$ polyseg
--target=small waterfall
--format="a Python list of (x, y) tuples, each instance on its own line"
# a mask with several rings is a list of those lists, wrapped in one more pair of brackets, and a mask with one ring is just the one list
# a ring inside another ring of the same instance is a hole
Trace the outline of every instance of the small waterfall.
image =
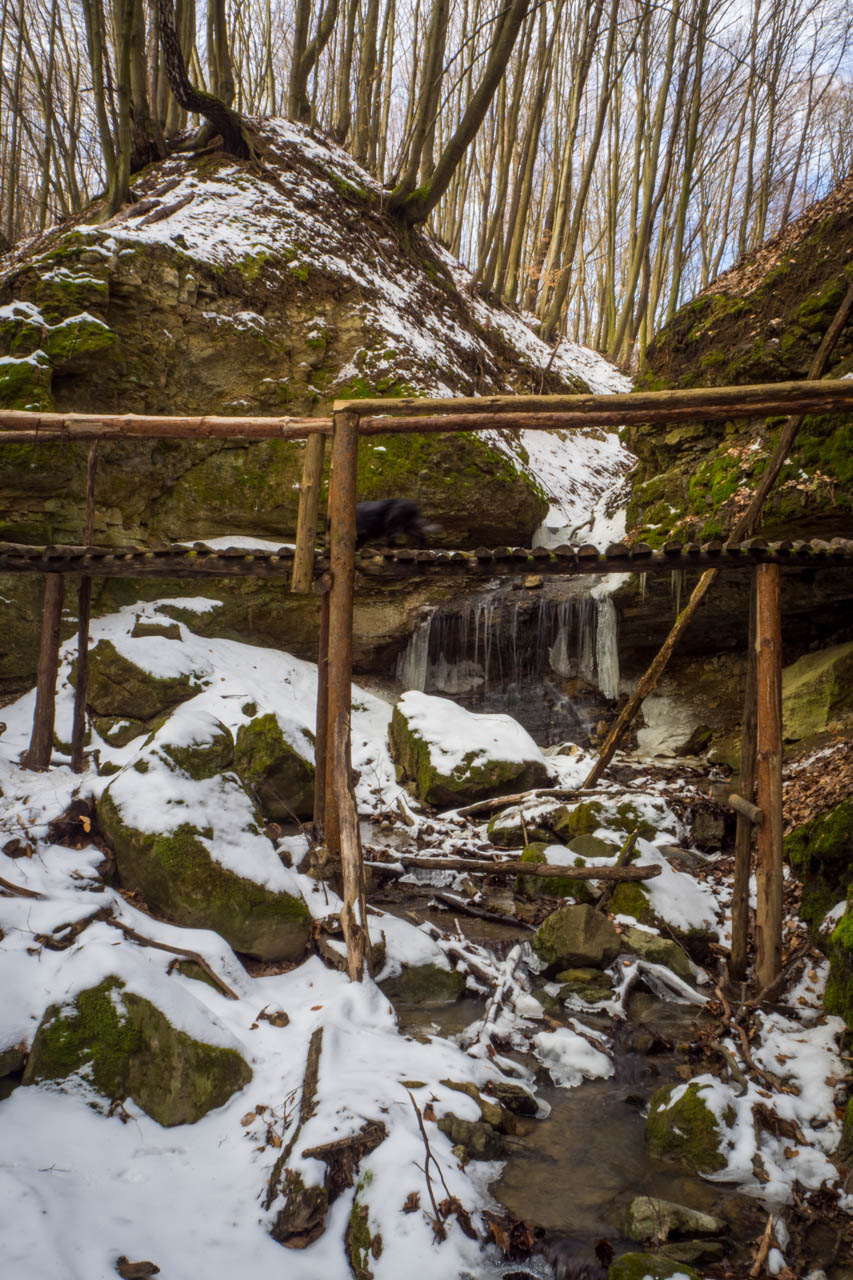
[(611, 596), (599, 597), (597, 604), (596, 659), (599, 689), (605, 697), (614, 699), (618, 696), (619, 684), (619, 661), (617, 635), (617, 615), (615, 606)]
[(406, 648), (397, 658), (396, 678), (402, 689), (424, 691), (426, 687), (429, 664), (430, 636), (435, 610), (433, 610), (415, 626)]

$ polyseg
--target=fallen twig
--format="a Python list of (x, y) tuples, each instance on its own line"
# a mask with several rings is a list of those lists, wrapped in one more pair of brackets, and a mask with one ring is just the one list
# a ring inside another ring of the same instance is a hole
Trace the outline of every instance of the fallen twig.
[(650, 864), (621, 866), (614, 864), (588, 864), (582, 867), (510, 860), (502, 861), (477, 858), (448, 858), (413, 855), (401, 855), (395, 860), (405, 867), (413, 867), (430, 870), (463, 871), (478, 872), (498, 876), (521, 876), (558, 877), (581, 880), (618, 881), (639, 881), (651, 879), (661, 874), (662, 867)]
[(200, 967), (222, 993), (231, 999), (237, 1000), (238, 996), (212, 968), (206, 960), (200, 954), (193, 951), (157, 941), (139, 933), (113, 916), (105, 917), (104, 923), (119, 929), (130, 939), (142, 945), (161, 950), (182, 957), (195, 963)]
[[(639, 835), (639, 828), (635, 828), (626, 838), (614, 864), (614, 868), (620, 868), (628, 864), (633, 853), (636, 842)], [(614, 881), (607, 883), (596, 904), (598, 910), (606, 910), (614, 891)]]
[(573, 799), (578, 796), (587, 796), (597, 794), (610, 794), (607, 790), (599, 788), (594, 789), (572, 788), (539, 788), (512, 795), (493, 797), (473, 803), (456, 811), (459, 816), (465, 817), (484, 812), (490, 812), (515, 805), (534, 798)]
[(434, 1194), (429, 1169), (430, 1163), (434, 1161), (438, 1170), (438, 1164), (433, 1155), (425, 1128), (421, 1111), (411, 1090), (407, 1090), (416, 1114), (425, 1149), (424, 1171), (429, 1197), (434, 1211), (433, 1231), (437, 1239), (442, 1240), (446, 1239), (446, 1232)]
[(45, 895), (39, 892), (31, 890), (8, 881), (0, 876), (0, 889), (4, 890), (12, 896), (16, 896), (40, 900), (44, 899)]
[(773, 1217), (771, 1213), (768, 1217), (764, 1231), (758, 1245), (752, 1267), (748, 1273), (751, 1280), (756, 1280), (763, 1268), (770, 1250), (773, 1228)]

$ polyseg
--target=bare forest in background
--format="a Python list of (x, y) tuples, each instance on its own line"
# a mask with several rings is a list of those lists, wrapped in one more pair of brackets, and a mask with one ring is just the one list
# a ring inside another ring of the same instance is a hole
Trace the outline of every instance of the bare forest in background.
[(387, 209), (407, 225), (425, 224), (472, 269), (481, 291), (534, 314), (547, 340), (564, 333), (625, 363), (641, 364), (648, 340), (680, 304), (847, 176), (853, 166), (852, 0), (668, 0), (339, 0), (122, 0), (4, 0), (0, 30), (0, 250), (74, 213), (107, 191), (106, 214), (133, 197), (133, 174), (154, 160), (222, 136), (229, 151), (253, 159), (251, 117), (286, 115), (339, 142), (387, 187)]

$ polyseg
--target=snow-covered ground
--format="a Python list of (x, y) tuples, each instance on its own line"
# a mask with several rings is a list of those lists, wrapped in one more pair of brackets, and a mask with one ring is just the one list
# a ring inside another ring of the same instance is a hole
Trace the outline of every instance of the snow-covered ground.
[[(225, 864), (302, 892), (314, 918), (332, 917), (340, 905), (331, 889), (282, 864), (277, 851), (299, 864), (306, 837), (243, 839), (245, 794), (235, 785), (212, 791), (164, 766), (157, 745), (197, 740), (212, 721), (237, 731), (249, 702), (272, 711), (302, 745), (315, 716), (316, 668), (280, 652), (197, 635), (179, 623), (180, 639), (130, 635), (136, 622), (168, 621), (165, 604), (139, 604), (92, 623), (92, 640), (109, 639), (125, 658), (161, 677), (188, 673), (200, 687), (149, 743), (142, 736), (119, 750), (96, 736), (91, 746), (121, 773), (74, 775), (57, 754), (49, 773), (26, 772), (16, 763), (30, 735), (33, 694), (3, 709), (6, 731), (0, 736), (1, 842), (28, 840), (30, 856), (3, 859), (3, 879), (38, 896), (0, 896), (0, 1050), (30, 1044), (43, 1011), (112, 974), (162, 1009), (174, 1025), (211, 1044), (237, 1047), (254, 1072), (251, 1083), (197, 1123), (164, 1130), (128, 1099), (124, 1114), (107, 1115), (86, 1080), (18, 1088), (0, 1102), (0, 1216), (4, 1280), (108, 1280), (118, 1256), (156, 1261), (164, 1276), (330, 1277), (349, 1275), (343, 1244), (355, 1191), (347, 1190), (331, 1205), (324, 1233), (305, 1250), (283, 1250), (269, 1235), (272, 1216), (261, 1201), (275, 1160), (295, 1130), (309, 1043), (319, 1028), (323, 1033), (316, 1106), (287, 1163), (311, 1184), (322, 1180), (323, 1165), (302, 1151), (357, 1132), (366, 1120), (382, 1120), (389, 1136), (362, 1162), (358, 1180), (372, 1233), (382, 1236), (382, 1253), (370, 1262), (376, 1280), (396, 1280), (414, 1267), (425, 1278), (499, 1275), (497, 1252), (470, 1238), (451, 1214), (443, 1243), (433, 1233), (418, 1112), (427, 1115), (431, 1150), (446, 1185), (439, 1198), (455, 1197), (477, 1224), (499, 1166), (493, 1162), (459, 1163), (448, 1137), (428, 1121), (449, 1112), (470, 1120), (479, 1118), (478, 1104), (442, 1081), (468, 1082), (482, 1088), (503, 1077), (535, 1088), (534, 1059), (564, 1088), (611, 1076), (614, 1056), (608, 1036), (574, 1016), (564, 1028), (548, 1024), (536, 992), (538, 962), (524, 943), (502, 960), (458, 935), (377, 912), (369, 917), (371, 936), (384, 934), (387, 950), (382, 978), (411, 963), (458, 967), (472, 991), (488, 997), (481, 1016), (454, 1042), (434, 1034), (423, 1042), (400, 1033), (393, 1007), (374, 983), (354, 984), (313, 956), (288, 972), (252, 977), (217, 933), (166, 924), (141, 910), (97, 874), (103, 853), (84, 839), (78, 849), (50, 843), (48, 827), (75, 796), (97, 795), (118, 779), (157, 828), (166, 831), (207, 802), (212, 855)], [(795, 1189), (837, 1184), (828, 1156), (839, 1137), (834, 1088), (845, 1071), (839, 1054), (840, 1020), (819, 1018), (821, 974), (793, 993), (803, 1015), (764, 1014), (752, 1058), (786, 1086), (777, 1090), (750, 1084), (743, 1095), (713, 1076), (701, 1077), (713, 1110), (725, 1121), (727, 1167), (722, 1176), (780, 1207)], [(422, 815), (396, 782), (386, 737), (391, 705), (356, 688), (353, 715), (354, 759), (361, 813), (391, 814), (404, 802), (413, 840), (422, 832), (433, 854), (455, 856), (484, 843), (485, 827), (473, 820)], [(710, 880), (673, 869), (664, 850), (690, 835), (653, 785), (640, 793), (611, 788), (607, 811), (629, 799), (656, 834), (637, 843), (641, 861), (662, 867), (648, 887), (655, 914), (676, 929), (701, 927), (726, 936), (725, 901)], [(149, 938), (198, 952), (238, 998), (172, 971), (170, 954), (135, 944), (104, 918), (89, 924), (64, 951), (43, 944), (106, 906), (114, 920)], [(707, 978), (686, 982), (660, 966), (622, 956), (613, 967), (615, 994), (605, 1008), (620, 1019), (627, 991), (640, 977), (654, 990), (699, 1006), (708, 998)], [(759, 1101), (799, 1128), (797, 1146), (757, 1133), (751, 1108)], [(69, 737), (71, 643), (63, 647), (56, 729), (61, 740)], [(583, 755), (549, 756), (563, 786), (579, 785), (589, 761)], [(450, 754), (464, 753), (449, 706), (444, 723)], [(595, 836), (619, 844), (624, 836), (604, 815)], [(494, 1049), (494, 1037), (529, 1055), (526, 1066)], [(460, 879), (451, 871), (427, 874), (452, 889)], [(182, 612), (211, 608), (208, 600), (180, 600)], [(271, 1009), (287, 1012), (284, 1027), (260, 1015)], [(762, 1185), (754, 1175), (759, 1154), (769, 1179)], [(552, 846), (549, 861), (568, 860), (568, 851)], [(132, 768), (144, 754), (147, 772)]]

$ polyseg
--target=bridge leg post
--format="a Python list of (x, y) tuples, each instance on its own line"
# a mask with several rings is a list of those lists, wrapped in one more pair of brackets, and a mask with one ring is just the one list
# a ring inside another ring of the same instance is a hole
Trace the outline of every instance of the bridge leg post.
[(291, 584), (291, 593), (306, 593), (310, 591), (312, 583), (317, 520), (321, 490), (325, 437), (319, 433), (308, 436), (303, 467), (298, 515), (295, 553)]
[[(732, 942), (729, 963), (729, 973), (732, 980), (741, 982), (746, 980), (749, 909), (749, 883), (753, 829), (753, 823), (739, 812), (737, 818), (732, 909)], [(756, 578), (753, 573), (750, 586), (747, 671), (744, 698), (739, 793), (752, 804), (755, 798), (756, 708), (757, 689), (756, 672)]]
[(326, 803), (328, 699), (329, 649), (329, 624), (330, 584), (327, 574), (317, 585), (320, 601), (316, 718), (314, 800), (313, 823), (315, 840), (324, 841)]
[(49, 573), (45, 575), (45, 585), (41, 637), (37, 676), (37, 690), (32, 733), (29, 747), (21, 762), (26, 769), (44, 770), (49, 767), (52, 753), (55, 712), (56, 682), (58, 672), (61, 618), (64, 596), (64, 579), (62, 574)]
[(345, 410), (334, 413), (329, 499), (331, 588), (329, 594), (328, 668), (328, 702), (326, 754), (325, 844), (332, 858), (341, 860), (343, 895), (341, 922), (347, 946), (348, 972), (352, 980), (363, 978), (367, 941), (363, 861), (358, 829), (358, 818), (351, 775), (352, 625), (355, 568), (357, 459), (359, 424), (358, 415)]
[(756, 975), (759, 987), (763, 991), (772, 986), (781, 973), (783, 850), (782, 785), (781, 644), (781, 611), (780, 570), (778, 564), (762, 564), (757, 567), (756, 643), (757, 667), (757, 735), (756, 768), (757, 803), (765, 815), (757, 835), (757, 856)]
[[(81, 579), (78, 591), (78, 655), (72, 730), (71, 766), (74, 772), (81, 773), (83, 769), (89, 674), (89, 631), (91, 611), (92, 578), (85, 574)], [(89, 548), (94, 540), (95, 477), (97, 450), (97, 442), (90, 446), (87, 462), (86, 524), (84, 534), (84, 545)]]

